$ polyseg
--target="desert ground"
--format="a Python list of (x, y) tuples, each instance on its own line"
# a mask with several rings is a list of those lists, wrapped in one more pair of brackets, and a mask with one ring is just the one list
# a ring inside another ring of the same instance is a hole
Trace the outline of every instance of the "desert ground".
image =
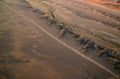
[[(108, 7), (85, 1), (81, 0), (0, 0), (0, 79), (119, 79), (120, 77), (120, 67), (119, 69), (120, 64), (119, 60), (120, 60), (120, 19), (120, 12), (118, 9), (108, 8)], [(85, 43), (86, 39), (88, 41)]]
[(120, 0), (84, 0), (86, 1), (99, 4), (112, 9), (119, 10), (120, 10)]

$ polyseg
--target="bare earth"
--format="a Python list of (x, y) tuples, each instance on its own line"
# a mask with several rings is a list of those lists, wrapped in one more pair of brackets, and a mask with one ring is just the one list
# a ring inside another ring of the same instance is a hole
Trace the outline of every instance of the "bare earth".
[[(120, 6), (120, 1), (118, 0), (84, 0), (86, 1), (94, 3), (99, 4), (112, 9), (119, 10), (120, 10)], [(119, 1), (118, 3), (117, 1), (118, 1)]]
[(27, 1), (35, 8), (36, 8), (40, 9), (49, 14), (50, 10), (51, 12), (52, 10), (55, 17), (59, 22), (63, 22), (71, 26), (70, 28), (70, 30), (72, 26), (72, 29), (81, 35), (85, 36), (93, 40), (97, 43), (103, 45), (104, 45), (111, 48), (111, 47), (118, 51), (119, 53), (120, 49), (120, 31), (119, 32), (120, 24), (120, 11), (113, 10), (102, 6), (97, 5), (80, 0), (61, 0), (56, 1), (54, 0), (45, 0), (41, 1), (37, 0), (38, 1), (31, 0)]
[[(48, 10), (55, 10), (54, 14), (56, 19), (59, 22), (64, 22), (69, 25), (71, 25), (75, 32), (79, 33), (83, 36), (88, 37), (92, 39), (97, 43), (103, 44), (101, 45), (107, 44), (106, 46), (115, 48), (112, 48), (119, 52), (120, 51), (120, 47), (118, 47), (120, 43), (120, 32), (119, 28), (120, 22), (120, 18), (115, 19), (117, 18), (115, 17), (120, 17), (119, 13), (120, 13), (119, 11), (112, 11), (111, 9), (107, 9), (103, 7), (97, 7), (93, 8), (92, 5), (89, 9), (89, 6), (93, 4), (90, 4), (86, 6), (84, 5), (88, 4), (83, 1), (76, 0), (46, 0), (40, 1), (45, 4), (41, 7), (40, 7), (41, 3), (35, 2), (34, 1), (36, 0), (29, 0), (30, 5), (24, 0), (0, 0), (0, 79), (119, 79), (120, 77), (120, 70), (117, 70), (112, 67), (114, 66), (109, 63), (104, 57), (102, 58), (96, 56), (97, 53), (83, 53), (81, 47), (77, 41), (73, 38), (68, 35), (63, 39), (58, 38), (59, 35), (58, 35), (60, 31), (58, 29), (57, 30), (55, 25), (50, 26), (47, 22), (47, 21), (43, 19), (41, 14), (35, 12), (36, 8), (42, 8), (44, 12), (49, 14)], [(108, 39), (112, 41), (114, 40), (113, 44), (105, 41)], [(101, 39), (102, 36), (105, 39)], [(47, 10), (46, 8), (46, 3), (47, 5)], [(116, 45), (117, 42), (117, 47)], [(49, 9), (48, 8), (49, 5)]]

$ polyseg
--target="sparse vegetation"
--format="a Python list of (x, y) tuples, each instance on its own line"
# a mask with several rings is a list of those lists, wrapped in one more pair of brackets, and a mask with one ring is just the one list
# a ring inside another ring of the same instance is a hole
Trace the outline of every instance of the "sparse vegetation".
[[(106, 34), (97, 32), (92, 30), (89, 30), (86, 34), (82, 34), (84, 33), (79, 31), (81, 30), (76, 29), (78, 30), (75, 30), (74, 25), (64, 23), (64, 22), (61, 23), (60, 21), (56, 19), (54, 14), (53, 11), (51, 13), (52, 8), (51, 6), (49, 10), (48, 8), (48, 12), (43, 13), (42, 18), (44, 18), (47, 22), (47, 23), (51, 25), (51, 24), (55, 24), (57, 27), (57, 28), (61, 30), (60, 33), (60, 37), (64, 38), (63, 37), (67, 34), (66, 33), (72, 34), (70, 35), (74, 38), (76, 38), (77, 42), (78, 40), (81, 45), (82, 45), (82, 49), (83, 48), (85, 52), (88, 52), (92, 50), (95, 50), (99, 52), (99, 55), (107, 55), (109, 57), (117, 60), (117, 62), (119, 61), (119, 57), (116, 57), (120, 54), (117, 52), (116, 51), (116, 49), (119, 50), (120, 43), (119, 40), (114, 39), (111, 35)], [(93, 39), (89, 36), (87, 35), (91, 35), (92, 37), (97, 38), (102, 41), (102, 44), (99, 44), (100, 41), (97, 41)], [(102, 52), (101, 51), (97, 46), (102, 46), (100, 45), (104, 46)], [(107, 47), (109, 45), (113, 45), (111, 46), (116, 47), (114, 49)], [(40, 13), (41, 11), (43, 12), (45, 12), (40, 9)], [(49, 13), (50, 11), (50, 15), (46, 13)], [(86, 29), (83, 30), (86, 32)], [(117, 53), (114, 53), (112, 52), (116, 52)], [(51, 22), (55, 21), (54, 22), (54, 23)], [(112, 59), (111, 61), (113, 61)]]

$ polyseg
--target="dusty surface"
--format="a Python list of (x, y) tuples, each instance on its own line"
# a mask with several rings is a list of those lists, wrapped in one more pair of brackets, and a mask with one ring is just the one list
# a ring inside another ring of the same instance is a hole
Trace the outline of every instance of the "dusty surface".
[(85, 36), (93, 40), (97, 43), (103, 45), (104, 45), (110, 48), (113, 48), (119, 52), (120, 50), (120, 32), (119, 27), (120, 29), (120, 11), (118, 11), (110, 9), (97, 5), (89, 3), (87, 3), (81, 0), (70, 0), (72, 1), (66, 0), (57, 0), (59, 1), (51, 0), (39, 0), (33, 1), (35, 0), (29, 0), (28, 2), (33, 6), (36, 8), (40, 9), (45, 12), (49, 14), (50, 14), (52, 11), (55, 17), (59, 22), (63, 22), (69, 25), (68, 26), (68, 27), (73, 30), (80, 34), (80, 35)]
[[(36, 26), (38, 25), (43, 28), (48, 32), (53, 35), (54, 35), (55, 38), (58, 38), (58, 30), (55, 28), (51, 28), (47, 23), (46, 25), (46, 21), (40, 18), (41, 15), (34, 12), (34, 9), (23, 0), (5, 0), (5, 2), (0, 2), (0, 79), (120, 79), (114, 76), (117, 76), (115, 75), (114, 75), (102, 68), (88, 60), (78, 54), (74, 51), (60, 43), (61, 42), (57, 41), (49, 35), (39, 28)], [(104, 66), (111, 71), (119, 76), (120, 71), (118, 70), (113, 69), (112, 65), (111, 65), (102, 59), (97, 57), (95, 57), (95, 55), (90, 54), (87, 56), (92, 59)], [(68, 40), (69, 37), (64, 39), (58, 39), (61, 41), (65, 42), (80, 53), (82, 53), (79, 44), (73, 39)], [(119, 38), (116, 33), (120, 32), (115, 28), (114, 27), (115, 35)], [(111, 26), (110, 29), (114, 29)], [(21, 14), (24, 16), (26, 17), (22, 17)], [(113, 33), (110, 31), (109, 29), (110, 33)], [(28, 19), (25, 18), (27, 17)]]
[(120, 0), (84, 0), (86, 1), (99, 4), (112, 9), (119, 10), (120, 10)]

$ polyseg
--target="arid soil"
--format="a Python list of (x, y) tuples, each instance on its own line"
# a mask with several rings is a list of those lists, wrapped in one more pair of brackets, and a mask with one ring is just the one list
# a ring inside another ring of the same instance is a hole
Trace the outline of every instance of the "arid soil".
[(35, 8), (37, 8), (41, 10), (52, 17), (54, 16), (57, 21), (61, 23), (62, 22), (69, 25), (67, 27), (72, 30), (80, 34), (81, 35), (85, 36), (95, 41), (100, 44), (109, 46), (113, 48), (117, 48), (114, 50), (119, 50), (119, 45), (120, 41), (118, 40), (120, 35), (119, 36), (120, 30), (119, 32), (120, 24), (120, 18), (119, 11), (116, 11), (106, 8), (96, 5), (87, 3), (83, 1), (75, 0), (77, 1), (71, 0), (72, 1), (66, 0), (67, 1), (63, 0), (56, 1), (52, 0), (39, 0), (33, 1), (35, 0), (29, 0), (28, 2)]
[[(91, 40), (95, 40), (100, 43), (105, 42), (107, 41), (101, 41), (98, 37), (100, 35), (94, 36), (92, 36), (91, 32), (87, 32), (90, 27), (86, 30), (82, 29), (85, 27), (85, 28), (92, 25), (91, 24), (103, 27), (106, 32), (110, 33), (108, 34), (103, 32), (103, 37), (104, 35), (105, 34), (107, 35), (112, 34), (110, 38), (111, 38), (115, 36), (115, 42), (117, 38), (120, 38), (119, 33), (119, 27), (112, 27), (118, 25), (119, 25), (119, 20), (114, 17), (114, 15), (118, 17), (120, 16), (113, 12), (112, 18), (111, 16), (105, 14), (104, 16), (102, 15), (105, 13), (97, 12), (96, 13), (97, 10), (90, 9), (82, 5), (79, 7), (82, 9), (75, 11), (79, 8), (74, 2), (74, 5), (73, 5), (74, 0), (70, 0), (73, 1), (73, 2), (68, 4), (64, 3), (68, 0), (58, 0), (62, 3), (57, 2), (57, 0), (47, 0), (48, 2), (44, 0), (42, 4), (37, 2), (37, 0), (28, 0), (30, 4), (29, 4), (24, 0), (1, 0), (0, 3), (0, 79), (119, 79), (120, 71), (116, 69), (114, 69), (114, 65), (111, 64), (111, 62), (107, 56), (99, 57), (97, 56), (98, 52), (83, 52), (82, 45), (80, 45), (80, 40), (76, 41), (78, 39), (74, 38), (73, 38), (72, 34), (67, 34), (63, 39), (59, 38), (59, 32), (61, 32), (57, 24), (49, 24), (53, 22), (51, 22), (51, 18), (55, 17), (58, 23), (59, 22), (64, 22), (66, 23), (66, 28), (71, 28), (73, 32), (80, 35), (85, 37), (86, 39), (87, 35)], [(109, 48), (116, 47), (112, 49), (114, 49), (119, 52), (119, 48), (115, 45), (111, 45), (111, 43), (107, 42), (107, 44)], [(94, 14), (90, 15), (94, 12), (101, 16), (100, 17), (94, 16), (94, 18), (92, 18)], [(105, 70), (104, 67), (111, 71), (116, 74), (111, 74), (110, 72)], [(84, 14), (86, 13), (86, 9), (91, 12), (93, 12), (89, 15), (90, 14)], [(98, 31), (95, 31), (92, 33), (99, 34), (100, 30), (99, 28)], [(51, 13), (55, 11), (53, 10), (57, 10), (55, 14), (57, 14), (55, 16)], [(102, 17), (106, 17), (108, 18), (103, 19), (99, 18), (102, 16)], [(82, 14), (78, 12), (83, 12), (82, 15), (74, 15), (77, 14)], [(113, 25), (110, 25), (109, 22), (113, 22)], [(52, 5), (56, 8), (55, 9), (50, 6)], [(96, 63), (91, 62), (90, 60), (96, 61), (94, 62)], [(63, 3), (67, 5), (62, 6)], [(70, 8), (67, 6), (71, 5), (72, 4)], [(49, 4), (49, 1), (53, 2)], [(42, 13), (41, 9), (44, 9)], [(57, 19), (56, 17), (57, 15), (61, 15), (57, 17)], [(78, 53), (74, 52), (76, 51), (80, 52)], [(70, 24), (67, 25), (67, 23), (72, 23)], [(55, 4), (60, 4), (56, 6)], [(68, 10), (72, 10), (72, 12), (70, 11)], [(42, 5), (42, 8), (41, 7), (40, 5)], [(101, 21), (101, 23), (98, 22)], [(116, 41), (119, 42), (119, 40)], [(106, 25), (103, 24), (105, 23)], [(113, 29), (112, 31), (110, 30)], [(75, 51), (72, 50), (74, 49)]]
[(94, 3), (99, 4), (112, 9), (119, 10), (120, 10), (120, 1), (118, 0), (85, 0), (85, 1)]

